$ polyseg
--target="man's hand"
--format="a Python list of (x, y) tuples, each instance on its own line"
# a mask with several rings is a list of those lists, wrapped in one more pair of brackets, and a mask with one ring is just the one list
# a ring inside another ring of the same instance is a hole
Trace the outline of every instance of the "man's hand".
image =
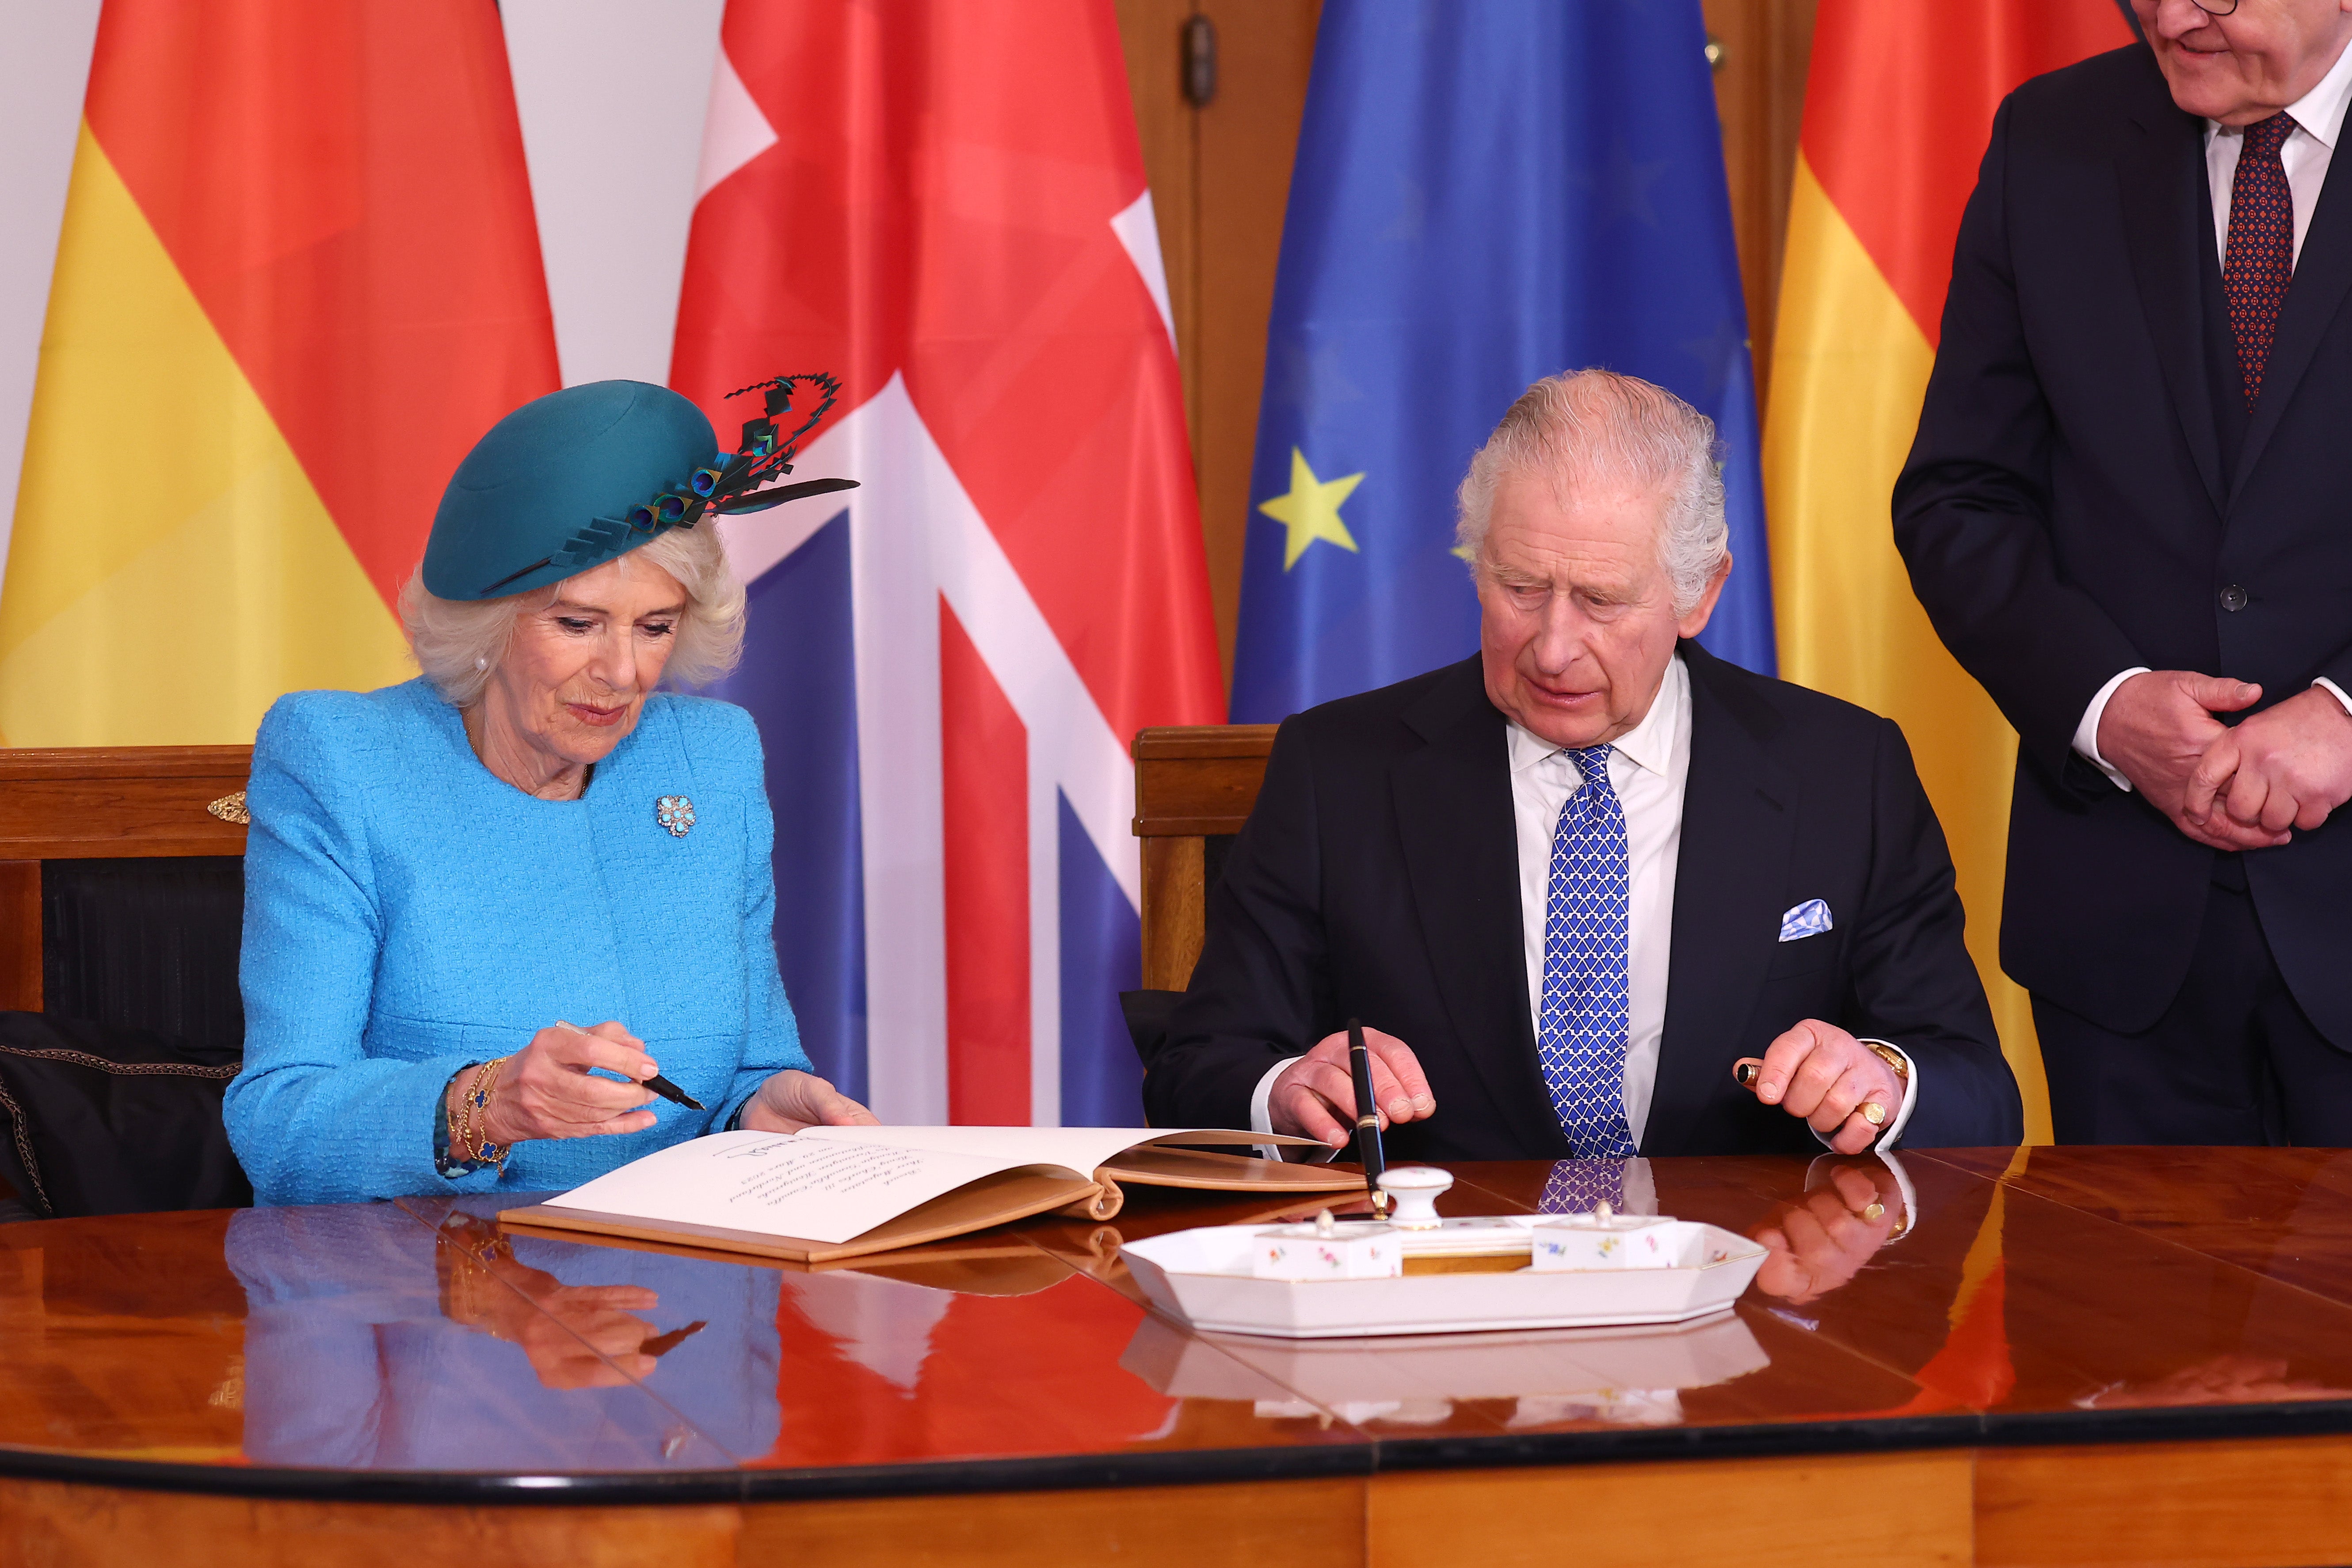
[(2315, 686), (2227, 728), (2210, 743), (2188, 780), (2183, 804), (2184, 816), (2209, 832), (2230, 831), (2261, 836), (2265, 845), (2287, 842), (2290, 829), (2314, 830), (2352, 795), (2352, 716), (2329, 691)]
[[(1734, 1072), (1752, 1062), (1759, 1067), (1753, 1081), (1740, 1079), (1764, 1104), (1778, 1104), (1788, 1113), (1801, 1117), (1838, 1153), (1853, 1155), (1868, 1148), (1900, 1109), (1904, 1085), (1885, 1061), (1846, 1031), (1821, 1020), (1805, 1019), (1777, 1038), (1761, 1059), (1743, 1058)], [(1875, 1124), (1864, 1114), (1863, 1107), (1875, 1104), (1882, 1113)]]
[[(2233, 733), (2213, 716), (2216, 713), (2242, 711), (2260, 699), (2261, 688), (2253, 684), (2184, 671), (2152, 671), (2135, 675), (2116, 688), (2102, 714), (2095, 736), (2098, 752), (2187, 837), (2217, 849), (2238, 851), (2272, 847), (2287, 841), (2286, 834), (2235, 821), (2221, 811), (2193, 818), (2186, 809), (2191, 781), (2217, 742)], [(2229, 779), (2226, 771), (2213, 779), (2216, 786)]]
[[(1349, 1039), (1343, 1030), (1326, 1037), (1277, 1076), (1268, 1098), (1269, 1120), (1273, 1132), (1314, 1138), (1335, 1149), (1347, 1145), (1358, 1116), (1349, 1058)], [(1435, 1110), (1435, 1102), (1412, 1051), (1402, 1040), (1368, 1027), (1363, 1031), (1370, 1055), (1372, 1086), (1381, 1126), (1429, 1117)]]

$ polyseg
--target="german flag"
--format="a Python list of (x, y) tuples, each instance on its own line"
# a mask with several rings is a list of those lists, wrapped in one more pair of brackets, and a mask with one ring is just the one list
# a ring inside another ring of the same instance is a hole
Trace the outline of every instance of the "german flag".
[(1959, 222), (2000, 100), (2027, 78), (2133, 41), (2115, 0), (1990, 0), (1969, 5), (1890, 4), (1885, 0), (1820, 0), (1792, 196), (1762, 454), (1781, 674), (1898, 720), (1952, 847), (1974, 955), (2025, 1100), (2028, 1142), (2051, 1141), (2047, 1093), (2025, 993), (1999, 971), (1997, 950), (2015, 737), (1989, 697), (1945, 651), (1912, 591), (1891, 535), (1890, 493), (1914, 435), (1936, 350)]
[(559, 385), (554, 340), (499, 16), (491, 0), (108, 0), (101, 16), (47, 322), (0, 614), (0, 742), (18, 747), (249, 741), (268, 702), (289, 688), (382, 686), (411, 674), (392, 604), (421, 553), (442, 486), (472, 442), (509, 408)]

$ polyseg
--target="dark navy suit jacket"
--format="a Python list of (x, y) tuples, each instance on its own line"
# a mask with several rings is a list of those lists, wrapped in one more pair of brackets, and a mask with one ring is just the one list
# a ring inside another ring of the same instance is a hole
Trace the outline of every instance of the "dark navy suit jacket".
[[(2070, 751), (2073, 734), (2099, 687), (2130, 666), (2202, 671), (2261, 683), (2263, 706), (2303, 692), (2322, 674), (2352, 690), (2352, 159), (2332, 163), (2285, 299), (2257, 407), (2246, 411), (2221, 299), (2201, 120), (2177, 109), (2150, 52), (2137, 44), (2025, 83), (2002, 106), (1962, 222), (1937, 359), (1914, 448), (1895, 491), (1895, 531), (1915, 588), (1943, 640), (2020, 732), (2001, 939), (2002, 966), (2032, 991), (2109, 1030), (2134, 1032), (2156, 1022), (2185, 978), (2212, 878), (2241, 874)], [(2341, 814), (2285, 847), (2245, 854), (2242, 869), (2275, 959), (2298, 1002), (2326, 1036), (2352, 1048), (2352, 828)]]
[[(1146, 1105), (1155, 1124), (1245, 1126), (1252, 1090), (1268, 1067), (1359, 1018), (1412, 1046), (1439, 1103), (1434, 1118), (1397, 1128), (1388, 1145), (1398, 1158), (1561, 1158), (1570, 1153), (1543, 1084), (1528, 1005), (1506, 718), (1490, 702), (1477, 658), (1294, 716), (1281, 727), (1256, 804), (1210, 896), (1203, 953), (1145, 1081)], [(1946, 843), (1896, 726), (1838, 700), (1744, 671), (1685, 643), (1692, 695), (1692, 738), (1674, 904), (1667, 1007), (1644, 1155), (1821, 1151), (1803, 1121), (1759, 1103), (1732, 1080), (1732, 1064), (1808, 1016), (1895, 1042), (1919, 1064), (1922, 1088), (1904, 1146), (2014, 1144), (2021, 1138), (2021, 1103), (1962, 937), (1963, 919)], [(1812, 897), (1829, 904), (1835, 927), (1826, 935), (1780, 943), (1782, 914)]]

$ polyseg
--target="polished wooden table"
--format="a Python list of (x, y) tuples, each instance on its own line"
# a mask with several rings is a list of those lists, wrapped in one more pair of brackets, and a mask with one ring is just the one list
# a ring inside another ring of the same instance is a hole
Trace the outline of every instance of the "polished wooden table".
[[(1340, 1563), (2352, 1563), (2352, 1153), (2286, 1150), (2033, 1150), (1916, 1152), (1889, 1162), (1730, 1158), (1647, 1161), (1627, 1177), (1664, 1212), (1759, 1235), (1773, 1255), (1734, 1312), (1682, 1328), (1298, 1343), (1192, 1334), (1146, 1312), (1118, 1259), (1121, 1239), (1251, 1216), (1245, 1207), (1138, 1192), (1112, 1227), (1048, 1219), (866, 1266), (801, 1271), (716, 1254), (498, 1232), (482, 1204), (431, 1202), (129, 1217), (0, 1226), (0, 1563), (403, 1563), (462, 1551), (469, 1562)], [(1460, 1166), (1449, 1212), (1524, 1212), (1580, 1171), (1514, 1164)]]

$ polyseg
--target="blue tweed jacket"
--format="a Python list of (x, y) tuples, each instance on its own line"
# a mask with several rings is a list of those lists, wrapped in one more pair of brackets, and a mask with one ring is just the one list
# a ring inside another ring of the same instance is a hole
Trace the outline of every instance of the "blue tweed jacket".
[[(262, 721), (252, 764), (241, 977), (247, 1028), (245, 1064), (224, 1103), (228, 1134), (262, 1204), (353, 1201), (402, 1195), (565, 1189), (659, 1148), (724, 1124), (772, 1071), (808, 1068), (772, 950), (772, 828), (758, 733), (743, 710), (715, 701), (657, 693), (576, 802), (541, 801), (494, 778), (470, 750), (458, 713), (421, 679), (365, 695), (318, 690), (281, 697)], [(583, 1026), (616, 1019), (643, 1039), (664, 1074), (709, 1108), (699, 1113), (657, 1099), (655, 1126), (635, 1134), (520, 1143), (505, 1166), (446, 1180), (434, 1164), (435, 1117), (448, 1080), (463, 1066), (518, 1051), (558, 1018)], [(657, 799), (688, 798), (696, 821), (679, 837), (656, 820)]]

